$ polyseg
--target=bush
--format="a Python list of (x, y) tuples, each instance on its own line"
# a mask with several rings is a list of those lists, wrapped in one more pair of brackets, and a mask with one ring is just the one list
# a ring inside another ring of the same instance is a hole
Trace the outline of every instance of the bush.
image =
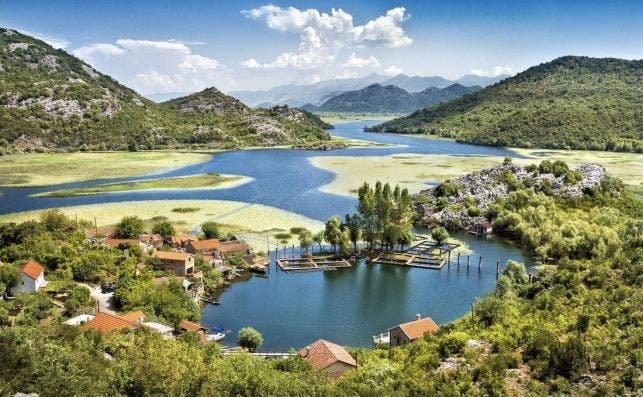
[(462, 353), (466, 344), (466, 342), (469, 338), (467, 334), (463, 332), (453, 332), (443, 336), (440, 340), (438, 349), (442, 357), (447, 357), (458, 354)]
[(201, 229), (206, 239), (214, 239), (221, 238), (222, 234), (217, 223), (213, 221), (207, 221), (201, 225)]
[(255, 350), (260, 347), (263, 342), (263, 338), (259, 332), (253, 328), (249, 327), (244, 327), (239, 331), (238, 336), (238, 344), (242, 347), (251, 350)]
[(454, 184), (449, 182), (443, 182), (436, 187), (436, 192), (439, 198), (440, 197), (450, 197), (455, 195), (458, 193), (458, 189), (457, 185)]
[(431, 230), (431, 237), (439, 244), (443, 243), (444, 242), (449, 238), (449, 234), (447, 230), (443, 227), (438, 227)]
[(144, 225), (142, 220), (137, 216), (129, 216), (123, 218), (116, 226), (115, 235), (117, 238), (126, 239), (138, 238), (139, 235), (143, 233), (143, 229)]
[(159, 235), (165, 239), (168, 239), (176, 233), (173, 225), (168, 221), (161, 221), (156, 223), (155, 223), (152, 229), (152, 233), (154, 233)]

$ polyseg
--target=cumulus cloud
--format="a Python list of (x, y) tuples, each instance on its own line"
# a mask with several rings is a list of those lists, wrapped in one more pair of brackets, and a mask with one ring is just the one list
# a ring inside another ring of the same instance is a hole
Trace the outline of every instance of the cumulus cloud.
[(360, 58), (355, 55), (357, 54), (353, 52), (350, 57), (348, 61), (341, 66), (352, 68), (379, 68), (380, 64), (378, 60), (373, 56), (369, 56), (368, 58)]
[(512, 73), (512, 69), (510, 67), (496, 66), (492, 69), (494, 70), (472, 69), (471, 68), (470, 73), (477, 76), (490, 77), (495, 77), (502, 74), (510, 74)]
[[(355, 26), (351, 15), (341, 9), (332, 9), (330, 14), (321, 12), (315, 9), (300, 10), (294, 7), (283, 8), (275, 5), (265, 5), (258, 8), (242, 11), (246, 17), (257, 20), (263, 20), (270, 29), (290, 33), (299, 34), (299, 45), (296, 51), (284, 52), (271, 62), (260, 62), (253, 58), (244, 61), (241, 65), (253, 69), (266, 69), (291, 67), (301, 69), (311, 69), (318, 68), (333, 62), (340, 51), (354, 46), (371, 45), (391, 47), (401, 47), (410, 45), (413, 41), (406, 34), (401, 24), (408, 19), (405, 8), (399, 7), (387, 11), (385, 15), (380, 16), (362, 25)], [(375, 58), (369, 57), (366, 61), (372, 63)]]
[(385, 68), (384, 74), (391, 76), (395, 76), (401, 73), (402, 73), (402, 69), (400, 67), (393, 65), (391, 65), (391, 66), (386, 69)]
[(175, 92), (194, 92), (213, 85), (218, 86), (230, 83), (230, 77), (224, 67), (215, 59), (194, 53), (190, 47), (184, 42), (173, 40), (156, 41), (152, 40), (137, 40), (124, 38), (117, 40), (113, 43), (95, 43), (75, 49), (73, 53), (99, 70), (104, 71), (125, 83), (132, 88), (144, 94)]

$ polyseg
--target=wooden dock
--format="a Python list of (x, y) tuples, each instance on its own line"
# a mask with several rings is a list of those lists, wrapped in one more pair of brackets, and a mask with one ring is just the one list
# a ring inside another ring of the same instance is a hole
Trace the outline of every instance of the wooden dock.
[(287, 272), (301, 272), (324, 271), (333, 271), (342, 268), (346, 268), (352, 266), (346, 259), (332, 259), (324, 258), (318, 259), (310, 258), (288, 259), (276, 259), (277, 264), (282, 271)]
[(440, 270), (450, 261), (451, 251), (458, 247), (458, 244), (451, 244), (445, 243), (439, 245), (430, 240), (422, 240), (403, 251), (390, 252), (386, 252), (370, 260), (371, 263), (375, 263), (402, 266), (429, 269)]

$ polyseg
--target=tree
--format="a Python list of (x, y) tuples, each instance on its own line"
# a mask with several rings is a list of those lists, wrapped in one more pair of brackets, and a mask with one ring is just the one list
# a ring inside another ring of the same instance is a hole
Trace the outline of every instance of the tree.
[(91, 298), (89, 289), (78, 285), (77, 285), (72, 288), (69, 294), (68, 298), (64, 306), (66, 315), (71, 316), (78, 314), (78, 311), (83, 308), (91, 305)]
[(362, 221), (359, 215), (355, 214), (350, 215), (346, 214), (346, 223), (349, 234), (349, 239), (353, 244), (353, 248), (356, 253), (357, 251), (357, 243), (360, 239), (362, 234), (361, 226), (362, 228)]
[(18, 267), (12, 265), (6, 264), (0, 264), (0, 296), (5, 291), (16, 285), (20, 282), (21, 278), (21, 273)]
[(209, 221), (205, 222), (201, 225), (201, 229), (206, 239), (217, 239), (222, 237), (222, 234), (217, 223), (213, 221)]
[(337, 216), (331, 216), (326, 223), (324, 232), (324, 236), (325, 240), (329, 242), (333, 247), (333, 251), (336, 251), (337, 245), (340, 241), (342, 232), (341, 229), (341, 219)]
[(117, 238), (126, 239), (138, 238), (139, 235), (143, 233), (144, 224), (142, 219), (137, 216), (128, 216), (123, 218), (116, 226), (115, 235)]
[(320, 252), (322, 250), (322, 246), (324, 239), (324, 230), (320, 230), (320, 231), (316, 233), (313, 237), (313, 241), (317, 244), (318, 244)]
[(263, 342), (263, 338), (259, 332), (253, 328), (249, 327), (244, 327), (239, 331), (238, 336), (238, 344), (242, 347), (251, 350), (255, 350), (260, 347)]
[(308, 248), (312, 245), (313, 241), (313, 236), (311, 231), (307, 229), (301, 229), (299, 232), (299, 241), (301, 248), (304, 248), (308, 253)]
[(176, 234), (175, 229), (171, 222), (166, 220), (155, 223), (151, 232), (159, 235), (165, 239), (169, 239), (172, 236)]
[(431, 230), (431, 236), (437, 243), (439, 245), (446, 241), (449, 237), (449, 234), (447, 230), (443, 227), (438, 227)]

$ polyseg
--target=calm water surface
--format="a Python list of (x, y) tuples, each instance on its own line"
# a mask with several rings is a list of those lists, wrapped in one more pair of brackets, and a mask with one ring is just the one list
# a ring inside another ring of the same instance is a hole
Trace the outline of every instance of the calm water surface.
[[(495, 283), (495, 260), (504, 265), (509, 258), (530, 264), (528, 257), (519, 249), (496, 239), (481, 240), (467, 235), (458, 235), (473, 248), (471, 267), (467, 272), (463, 259), (459, 271), (455, 265), (439, 271), (359, 263), (352, 268), (329, 272), (287, 274), (272, 268), (268, 278), (254, 276), (227, 289), (221, 296), (221, 306), (205, 306), (202, 323), (211, 327), (219, 325), (231, 330), (232, 334), (226, 342), (233, 345), (238, 330), (245, 325), (255, 327), (263, 334), (265, 347), (301, 347), (319, 338), (325, 338), (341, 344), (356, 346), (370, 346), (372, 334), (379, 333), (398, 323), (412, 320), (417, 312), (432, 317), (438, 324), (454, 320), (468, 311), (472, 302), (493, 288)], [(255, 179), (250, 183), (231, 189), (209, 191), (205, 190), (132, 192), (61, 198), (31, 198), (30, 194), (52, 190), (52, 187), (2, 189), (4, 196), (0, 197), (0, 214), (35, 209), (132, 200), (185, 199), (214, 199), (235, 200), (272, 206), (304, 215), (314, 219), (324, 220), (333, 215), (354, 212), (356, 199), (319, 192), (318, 188), (332, 181), (334, 174), (312, 167), (307, 158), (313, 156), (360, 156), (387, 155), (400, 153), (509, 156), (516, 157), (514, 153), (498, 148), (460, 144), (448, 141), (428, 140), (398, 135), (363, 133), (361, 128), (372, 121), (337, 124), (333, 135), (398, 145), (390, 148), (354, 148), (327, 152), (272, 149), (228, 152), (214, 155), (210, 161), (148, 177), (177, 176), (208, 172), (244, 175)], [(61, 185), (55, 188), (88, 186), (107, 182), (103, 180)], [(482, 271), (477, 271), (477, 259), (481, 254), (484, 258)], [(112, 181), (146, 179), (138, 177), (117, 179)]]

